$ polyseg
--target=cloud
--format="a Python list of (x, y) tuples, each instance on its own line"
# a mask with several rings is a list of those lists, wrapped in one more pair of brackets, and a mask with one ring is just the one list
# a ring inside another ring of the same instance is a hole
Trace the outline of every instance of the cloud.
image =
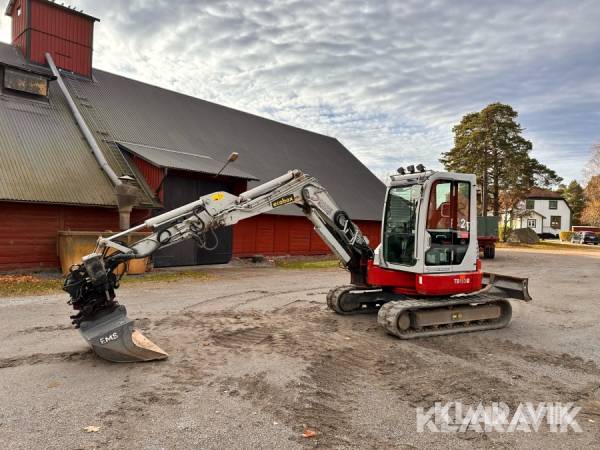
[[(172, 1), (163, 0), (107, 1), (80, 0), (75, 5), (100, 18), (95, 35), (95, 66), (110, 71), (336, 137), (377, 174), (393, 170), (398, 166), (418, 162), (436, 168), (438, 156), (452, 146), (451, 128), (466, 113), (496, 101), (510, 103), (520, 114), (520, 120), (534, 146), (534, 155), (558, 171), (564, 178), (578, 178), (592, 141), (600, 140), (600, 26), (600, 9), (595, 1), (517, 1), (494, 2), (428, 1), (387, 1), (331, 0), (327, 2), (286, 0)], [(6, 30), (7, 22), (2, 18), (1, 29)]]

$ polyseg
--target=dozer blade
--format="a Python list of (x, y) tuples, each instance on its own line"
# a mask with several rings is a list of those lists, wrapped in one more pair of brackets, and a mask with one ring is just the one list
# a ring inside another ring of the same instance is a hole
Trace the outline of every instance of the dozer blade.
[(503, 296), (506, 298), (521, 300), (528, 302), (532, 300), (532, 299), (528, 291), (528, 279), (492, 273), (483, 273), (483, 278), (482, 282), (484, 290), (496, 295)]
[(134, 321), (128, 318), (126, 309), (123, 305), (119, 305), (112, 311), (90, 321), (81, 322), (80, 329), (81, 334), (96, 354), (103, 359), (114, 362), (133, 362), (159, 360), (167, 358), (168, 354), (148, 339), (138, 330), (133, 326)]

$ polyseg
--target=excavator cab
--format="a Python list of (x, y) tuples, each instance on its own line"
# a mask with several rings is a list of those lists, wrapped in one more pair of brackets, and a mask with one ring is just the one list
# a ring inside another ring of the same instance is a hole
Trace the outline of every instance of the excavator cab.
[(396, 176), (392, 180), (388, 188), (383, 219), (381, 247), (374, 264), (383, 268), (416, 274), (473, 272), (477, 271), (478, 246), (476, 232), (476, 188), (474, 175), (441, 172), (425, 171)]

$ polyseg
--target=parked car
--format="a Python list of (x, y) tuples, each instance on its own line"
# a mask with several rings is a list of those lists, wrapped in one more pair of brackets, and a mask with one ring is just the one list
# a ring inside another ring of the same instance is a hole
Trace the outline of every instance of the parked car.
[(594, 232), (588, 231), (578, 232), (574, 233), (571, 239), (571, 243), (584, 244), (589, 244), (598, 245), (599, 241), (600, 241), (598, 237)]

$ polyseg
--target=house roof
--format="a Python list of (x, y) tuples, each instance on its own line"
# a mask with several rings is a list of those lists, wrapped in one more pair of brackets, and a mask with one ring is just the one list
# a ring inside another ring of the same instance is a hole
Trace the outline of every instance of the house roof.
[[(268, 181), (292, 169), (299, 169), (318, 178), (336, 201), (353, 219), (380, 220), (385, 194), (385, 185), (335, 138), (308, 131), (99, 70), (93, 70), (93, 80), (63, 72), (63, 78), (81, 113), (94, 134), (110, 165), (117, 174), (136, 176), (123, 154), (122, 147), (160, 166), (181, 168), (187, 164), (208, 173), (214, 170), (214, 164), (209, 168), (208, 161), (224, 162), (232, 151), (240, 153), (239, 159), (227, 168), (225, 174)], [(0, 164), (0, 199), (100, 205), (115, 205), (115, 197), (109, 180), (100, 170), (83, 139), (56, 84), (50, 82), (50, 103), (21, 100), (0, 95), (0, 136), (0, 154), (7, 157), (11, 164)], [(26, 66), (17, 52), (10, 45), (0, 43), (0, 63), (4, 63), (3, 57), (9, 55), (8, 61)], [(139, 204), (157, 206), (144, 180), (138, 180), (144, 193)], [(283, 207), (277, 213), (302, 215), (298, 208)], [(260, 181), (251, 181), (249, 187), (257, 185)]]
[(126, 142), (117, 142), (118, 145), (125, 150), (135, 154), (150, 163), (158, 167), (176, 169), (203, 173), (211, 175), (215, 175), (219, 173), (225, 176), (240, 178), (250, 180), (258, 180), (255, 176), (242, 171), (230, 164), (222, 172), (221, 170), (226, 162), (216, 160), (208, 156), (191, 154), (171, 149), (159, 148), (146, 145), (134, 144)]
[(542, 218), (546, 218), (547, 217), (537, 211), (533, 210), (529, 210), (525, 209), (527, 210), (518, 210), (512, 213), (516, 216), (514, 217), (519, 217), (523, 218), (533, 216), (531, 215), (536, 215), (542, 217)]
[(564, 199), (560, 193), (555, 192), (551, 190), (538, 187), (532, 187), (526, 197), (526, 198), (531, 199)]

